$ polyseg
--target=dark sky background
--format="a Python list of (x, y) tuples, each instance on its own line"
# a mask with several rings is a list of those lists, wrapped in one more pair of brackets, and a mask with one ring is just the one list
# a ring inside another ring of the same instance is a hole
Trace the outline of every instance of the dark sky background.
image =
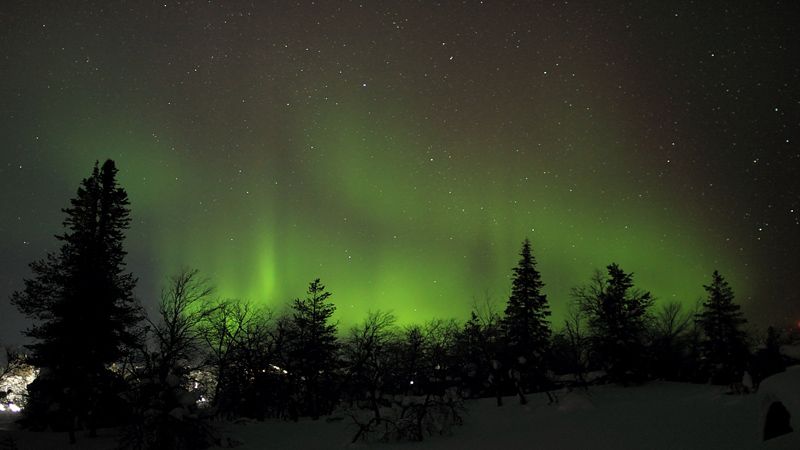
[[(304, 291), (307, 281), (320, 276), (333, 295), (343, 325), (361, 319), (369, 309), (393, 309), (403, 324), (437, 317), (465, 319), (476, 298), (505, 302), (521, 241), (530, 236), (558, 328), (572, 287), (588, 281), (593, 271), (615, 260), (660, 300), (694, 305), (715, 268), (728, 278), (753, 326), (800, 321), (797, 275), (800, 271), (800, 46), (798, 2), (662, 1), (610, 2), (281, 2), (35, 2), (5, 2), (0, 7), (0, 252), (0, 296), (4, 299), (21, 286), (29, 263), (56, 249), (63, 208), (96, 159), (114, 158), (131, 199), (134, 220), (127, 243), (129, 267), (139, 277), (138, 298), (152, 305), (166, 276), (183, 266), (197, 267), (217, 285), (219, 296), (241, 298), (278, 307)], [(0, 342), (17, 343), (25, 323), (7, 300), (0, 302)]]

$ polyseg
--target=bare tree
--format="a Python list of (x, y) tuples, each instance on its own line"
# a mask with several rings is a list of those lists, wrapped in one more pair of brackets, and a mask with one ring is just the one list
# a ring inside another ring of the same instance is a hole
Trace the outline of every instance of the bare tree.
[(503, 384), (506, 377), (504, 368), (502, 364), (503, 357), (502, 353), (504, 345), (502, 335), (501, 321), (502, 317), (496, 302), (492, 300), (487, 291), (481, 300), (474, 299), (473, 304), (471, 318), (465, 325), (462, 337), (467, 348), (466, 353), (475, 376), (479, 377), (478, 382), (487, 381), (496, 398), (497, 406), (502, 406)]
[(681, 302), (670, 302), (662, 306), (656, 313), (653, 323), (656, 336), (664, 338), (674, 339), (688, 330), (692, 322), (693, 315), (690, 311), (684, 312)]
[(492, 328), (499, 328), (501, 319), (501, 313), (498, 305), (496, 301), (492, 299), (488, 292), (486, 292), (481, 300), (473, 298), (472, 309), (481, 327), (485, 329)]
[(158, 361), (153, 361), (157, 366), (158, 379), (164, 380), (169, 372), (181, 366), (185, 368), (194, 363), (198, 363), (202, 333), (201, 326), (217, 308), (211, 304), (214, 290), (207, 279), (200, 277), (197, 269), (184, 269), (170, 278), (168, 286), (162, 291), (156, 320), (147, 319), (157, 350)]
[(584, 314), (579, 307), (574, 305), (569, 308), (564, 324), (563, 334), (566, 339), (573, 373), (575, 377), (575, 382), (580, 386), (586, 386), (586, 381), (585, 376), (588, 366), (588, 351), (589, 341), (586, 327)]
[[(427, 435), (448, 432), (452, 427), (461, 424), (462, 400), (456, 388), (450, 385), (455, 364), (453, 351), (460, 329), (454, 320), (433, 320), (423, 325), (412, 325), (396, 332), (394, 325), (394, 317), (387, 313), (371, 313), (363, 324), (355, 328), (356, 333), (355, 340), (363, 344), (381, 342), (386, 367), (374, 373), (393, 381), (389, 382), (380, 381), (380, 385), (389, 391), (398, 394), (388, 398), (385, 412), (379, 412), (380, 405), (371, 404), (372, 416), (365, 419), (355, 412), (350, 415), (358, 429), (352, 440), (367, 439), (376, 434), (383, 440), (395, 439), (420, 441)], [(361, 354), (370, 355), (365, 346), (361, 346)], [(373, 340), (372, 336), (383, 336)]]
[(671, 302), (662, 305), (656, 312), (651, 321), (650, 330), (650, 342), (652, 358), (652, 373), (658, 377), (670, 380), (685, 379), (690, 371), (691, 361), (689, 351), (694, 315), (692, 311), (686, 311), (680, 302)]
[(276, 317), (271, 309), (258, 307), (245, 301), (226, 300), (220, 302), (202, 321), (200, 328), (206, 354), (207, 366), (215, 376), (216, 382), (213, 391), (212, 400), (218, 414), (227, 415), (240, 415), (261, 419), (268, 415), (282, 417), (294, 391), (288, 379), (294, 377), (286, 370), (290, 364), (288, 343), (292, 324), (289, 316), (284, 315)]
[(226, 300), (218, 303), (217, 307), (203, 318), (200, 324), (201, 334), (208, 353), (208, 364), (216, 376), (216, 385), (214, 389), (214, 403), (223, 411), (229, 411), (234, 405), (227, 404), (223, 394), (226, 388), (235, 386), (235, 380), (239, 374), (232, 372), (237, 351), (239, 350), (241, 342), (245, 337), (251, 324), (256, 318), (255, 309), (247, 303), (234, 300)]
[(351, 395), (358, 399), (359, 395), (358, 391), (363, 389), (376, 422), (380, 423), (381, 417), (380, 411), (381, 395), (391, 367), (389, 354), (391, 350), (390, 344), (397, 334), (396, 318), (391, 312), (375, 311), (370, 311), (362, 323), (351, 328), (347, 339), (343, 347), (343, 353), (350, 375)]
[(208, 448), (216, 439), (214, 431), (205, 418), (197, 413), (196, 397), (188, 391), (189, 374), (203, 363), (202, 358), (201, 324), (216, 308), (212, 302), (213, 290), (206, 279), (200, 277), (197, 270), (184, 269), (169, 279), (168, 285), (162, 290), (157, 317), (153, 319), (147, 318), (150, 347), (144, 346), (141, 351), (145, 367), (134, 367), (132, 373), (138, 378), (133, 390), (128, 394), (134, 417), (123, 431), (120, 444), (124, 448), (144, 449), (167, 448)]

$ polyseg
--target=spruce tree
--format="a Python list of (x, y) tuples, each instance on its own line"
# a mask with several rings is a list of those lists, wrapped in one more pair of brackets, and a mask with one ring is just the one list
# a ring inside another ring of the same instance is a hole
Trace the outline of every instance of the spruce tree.
[(626, 382), (643, 376), (646, 325), (649, 317), (648, 311), (654, 300), (649, 292), (641, 291), (633, 287), (633, 274), (627, 274), (617, 264), (613, 263), (607, 267), (608, 278), (604, 278), (599, 271), (590, 285), (578, 288), (573, 291), (581, 311), (587, 315), (591, 332), (592, 347), (595, 356), (606, 370), (611, 381)]
[(137, 280), (125, 269), (124, 233), (130, 223), (129, 201), (125, 190), (118, 185), (116, 179), (117, 170), (113, 161), (107, 160), (100, 168), (96, 162), (91, 175), (82, 181), (75, 198), (70, 201), (70, 207), (65, 209), (64, 233), (55, 237), (62, 243), (59, 250), (30, 265), (34, 276), (25, 280), (24, 290), (12, 294), (12, 303), (36, 323), (24, 333), (35, 340), (29, 347), (33, 363), (42, 369), (40, 379), (30, 387), (31, 405), (28, 416), (34, 422), (41, 422), (48, 410), (57, 404), (60, 419), (69, 421), (71, 417), (84, 417), (92, 429), (95, 417), (108, 417), (102, 410), (113, 408), (106, 403), (112, 400), (118, 381), (108, 368), (137, 342), (137, 326), (141, 319), (140, 309), (131, 294)]
[(701, 343), (702, 352), (706, 366), (710, 373), (712, 381), (718, 383), (728, 383), (741, 379), (748, 354), (745, 332), (740, 328), (747, 322), (740, 310), (740, 306), (734, 302), (734, 294), (732, 289), (724, 278), (718, 271), (714, 271), (711, 284), (703, 287), (709, 293), (702, 310), (697, 316), (697, 320), (703, 332), (703, 339)]
[(513, 270), (512, 290), (506, 306), (502, 324), (511, 366), (520, 371), (522, 376), (534, 376), (534, 383), (539, 384), (543, 381), (541, 377), (544, 371), (543, 359), (548, 347), (550, 332), (550, 327), (547, 318), (550, 314), (547, 298), (541, 291), (544, 286), (540, 274), (536, 268), (536, 262), (532, 254), (530, 241), (525, 238), (520, 254), (521, 258), (517, 266)]
[(315, 419), (332, 408), (335, 400), (330, 395), (333, 390), (334, 373), (337, 367), (337, 354), (339, 346), (337, 340), (337, 325), (331, 321), (336, 307), (327, 299), (332, 295), (318, 279), (310, 282), (306, 299), (295, 299), (292, 305), (293, 313), (293, 330), (291, 338), (290, 365), (290, 373), (298, 384), (304, 401), (304, 410)]

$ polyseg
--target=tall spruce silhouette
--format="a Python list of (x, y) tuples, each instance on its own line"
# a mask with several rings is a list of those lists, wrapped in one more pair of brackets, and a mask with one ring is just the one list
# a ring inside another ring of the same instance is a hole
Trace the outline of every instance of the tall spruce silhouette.
[(650, 293), (634, 288), (633, 274), (625, 273), (617, 264), (613, 263), (607, 266), (608, 278), (598, 271), (589, 285), (577, 288), (572, 292), (580, 308), (587, 316), (591, 332), (592, 348), (601, 365), (606, 368), (609, 377), (612, 381), (625, 382), (641, 377), (644, 369), (645, 336), (649, 310), (654, 301)]
[(327, 299), (332, 295), (318, 279), (310, 282), (306, 299), (295, 299), (292, 305), (293, 313), (293, 328), (290, 340), (291, 349), (289, 371), (299, 385), (300, 393), (304, 401), (304, 411), (315, 419), (332, 408), (335, 399), (331, 398), (334, 373), (337, 367), (337, 354), (339, 346), (337, 339), (337, 325), (331, 320), (336, 307)]
[(722, 383), (728, 383), (741, 379), (748, 354), (745, 332), (740, 328), (747, 322), (740, 310), (740, 306), (734, 302), (734, 292), (722, 275), (716, 269), (712, 275), (712, 281), (710, 285), (703, 285), (708, 294), (702, 310), (697, 316), (697, 320), (703, 331), (703, 339), (701, 343), (702, 352), (713, 382)]
[[(131, 294), (137, 280), (125, 268), (124, 233), (130, 223), (129, 201), (125, 191), (116, 182), (117, 170), (113, 161), (107, 160), (100, 168), (96, 162), (91, 175), (82, 181), (69, 207), (65, 209), (64, 233), (55, 237), (62, 243), (59, 250), (30, 265), (34, 277), (24, 280), (24, 289), (12, 294), (12, 303), (36, 323), (24, 333), (35, 340), (30, 346), (32, 362), (42, 369), (41, 376), (29, 389), (30, 403), (25, 412), (33, 424), (48, 420), (75, 422), (70, 417), (83, 417), (92, 430), (95, 418), (111, 416), (103, 409), (110, 409), (118, 382), (108, 368), (137, 342), (137, 326), (142, 318), (140, 309)], [(55, 405), (59, 406), (56, 418), (50, 417)]]
[(502, 323), (502, 327), (506, 341), (508, 355), (511, 365), (521, 372), (521, 376), (534, 377), (520, 382), (541, 384), (544, 366), (543, 361), (549, 342), (550, 328), (547, 318), (550, 314), (547, 298), (541, 291), (544, 286), (540, 274), (537, 270), (529, 239), (524, 240), (520, 254), (521, 258), (514, 269), (511, 294), (507, 302)]

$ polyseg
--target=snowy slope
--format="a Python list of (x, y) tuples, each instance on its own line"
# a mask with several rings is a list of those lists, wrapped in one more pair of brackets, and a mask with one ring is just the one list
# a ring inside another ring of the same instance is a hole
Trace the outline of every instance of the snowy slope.
[[(298, 424), (276, 423), (232, 425), (229, 431), (243, 442), (242, 450), (267, 447), (286, 449), (378, 448), (385, 449), (405, 448), (426, 449), (578, 449), (601, 448), (628, 449), (722, 449), (799, 448), (796, 432), (790, 439), (777, 439), (764, 446), (761, 441), (760, 406), (757, 395), (743, 396), (726, 395), (722, 387), (671, 383), (653, 383), (645, 386), (624, 388), (613, 386), (594, 387), (588, 395), (580, 393), (562, 393), (559, 405), (548, 406), (544, 395), (534, 396), (526, 407), (516, 404), (514, 398), (507, 398), (505, 407), (497, 408), (491, 398), (468, 403), (470, 414), (466, 417), (464, 426), (456, 429), (452, 436), (432, 438), (422, 443), (348, 444), (353, 432), (346, 423), (304, 422)], [(789, 447), (779, 446), (781, 440), (787, 442)]]
[[(548, 406), (545, 395), (532, 395), (528, 406), (519, 406), (512, 397), (505, 399), (505, 406), (497, 408), (493, 399), (467, 401), (469, 412), (462, 427), (456, 428), (451, 436), (438, 436), (419, 443), (349, 443), (355, 431), (348, 421), (302, 420), (297, 423), (279, 421), (253, 422), (225, 425), (226, 434), (241, 442), (240, 450), (273, 449), (336, 449), (340, 448), (405, 449), (503, 449), (583, 449), (602, 448), (625, 449), (800, 449), (800, 431), (765, 442), (761, 442), (762, 425), (761, 420), (762, 394), (746, 395), (726, 395), (726, 387), (658, 382), (636, 387), (601, 386), (592, 388), (588, 394), (561, 392), (559, 404)], [(11, 433), (17, 441), (20, 450), (45, 448), (49, 450), (68, 449), (80, 450), (113, 448), (114, 434), (112, 430), (101, 430), (101, 439), (93, 440), (83, 437), (77, 446), (67, 446), (65, 434), (4, 431), (14, 427), (0, 423), (0, 439)], [(792, 380), (765, 381), (766, 387), (775, 384), (792, 392), (800, 392)]]
[[(798, 365), (787, 368), (785, 372), (774, 375), (766, 379), (760, 384), (758, 394), (760, 401), (760, 412), (759, 423), (763, 426), (766, 420), (767, 413), (771, 405), (776, 402), (781, 402), (791, 415), (790, 418), (790, 423), (795, 432), (790, 434), (796, 435), (800, 434), (800, 365)], [(788, 448), (800, 449), (800, 444)]]

